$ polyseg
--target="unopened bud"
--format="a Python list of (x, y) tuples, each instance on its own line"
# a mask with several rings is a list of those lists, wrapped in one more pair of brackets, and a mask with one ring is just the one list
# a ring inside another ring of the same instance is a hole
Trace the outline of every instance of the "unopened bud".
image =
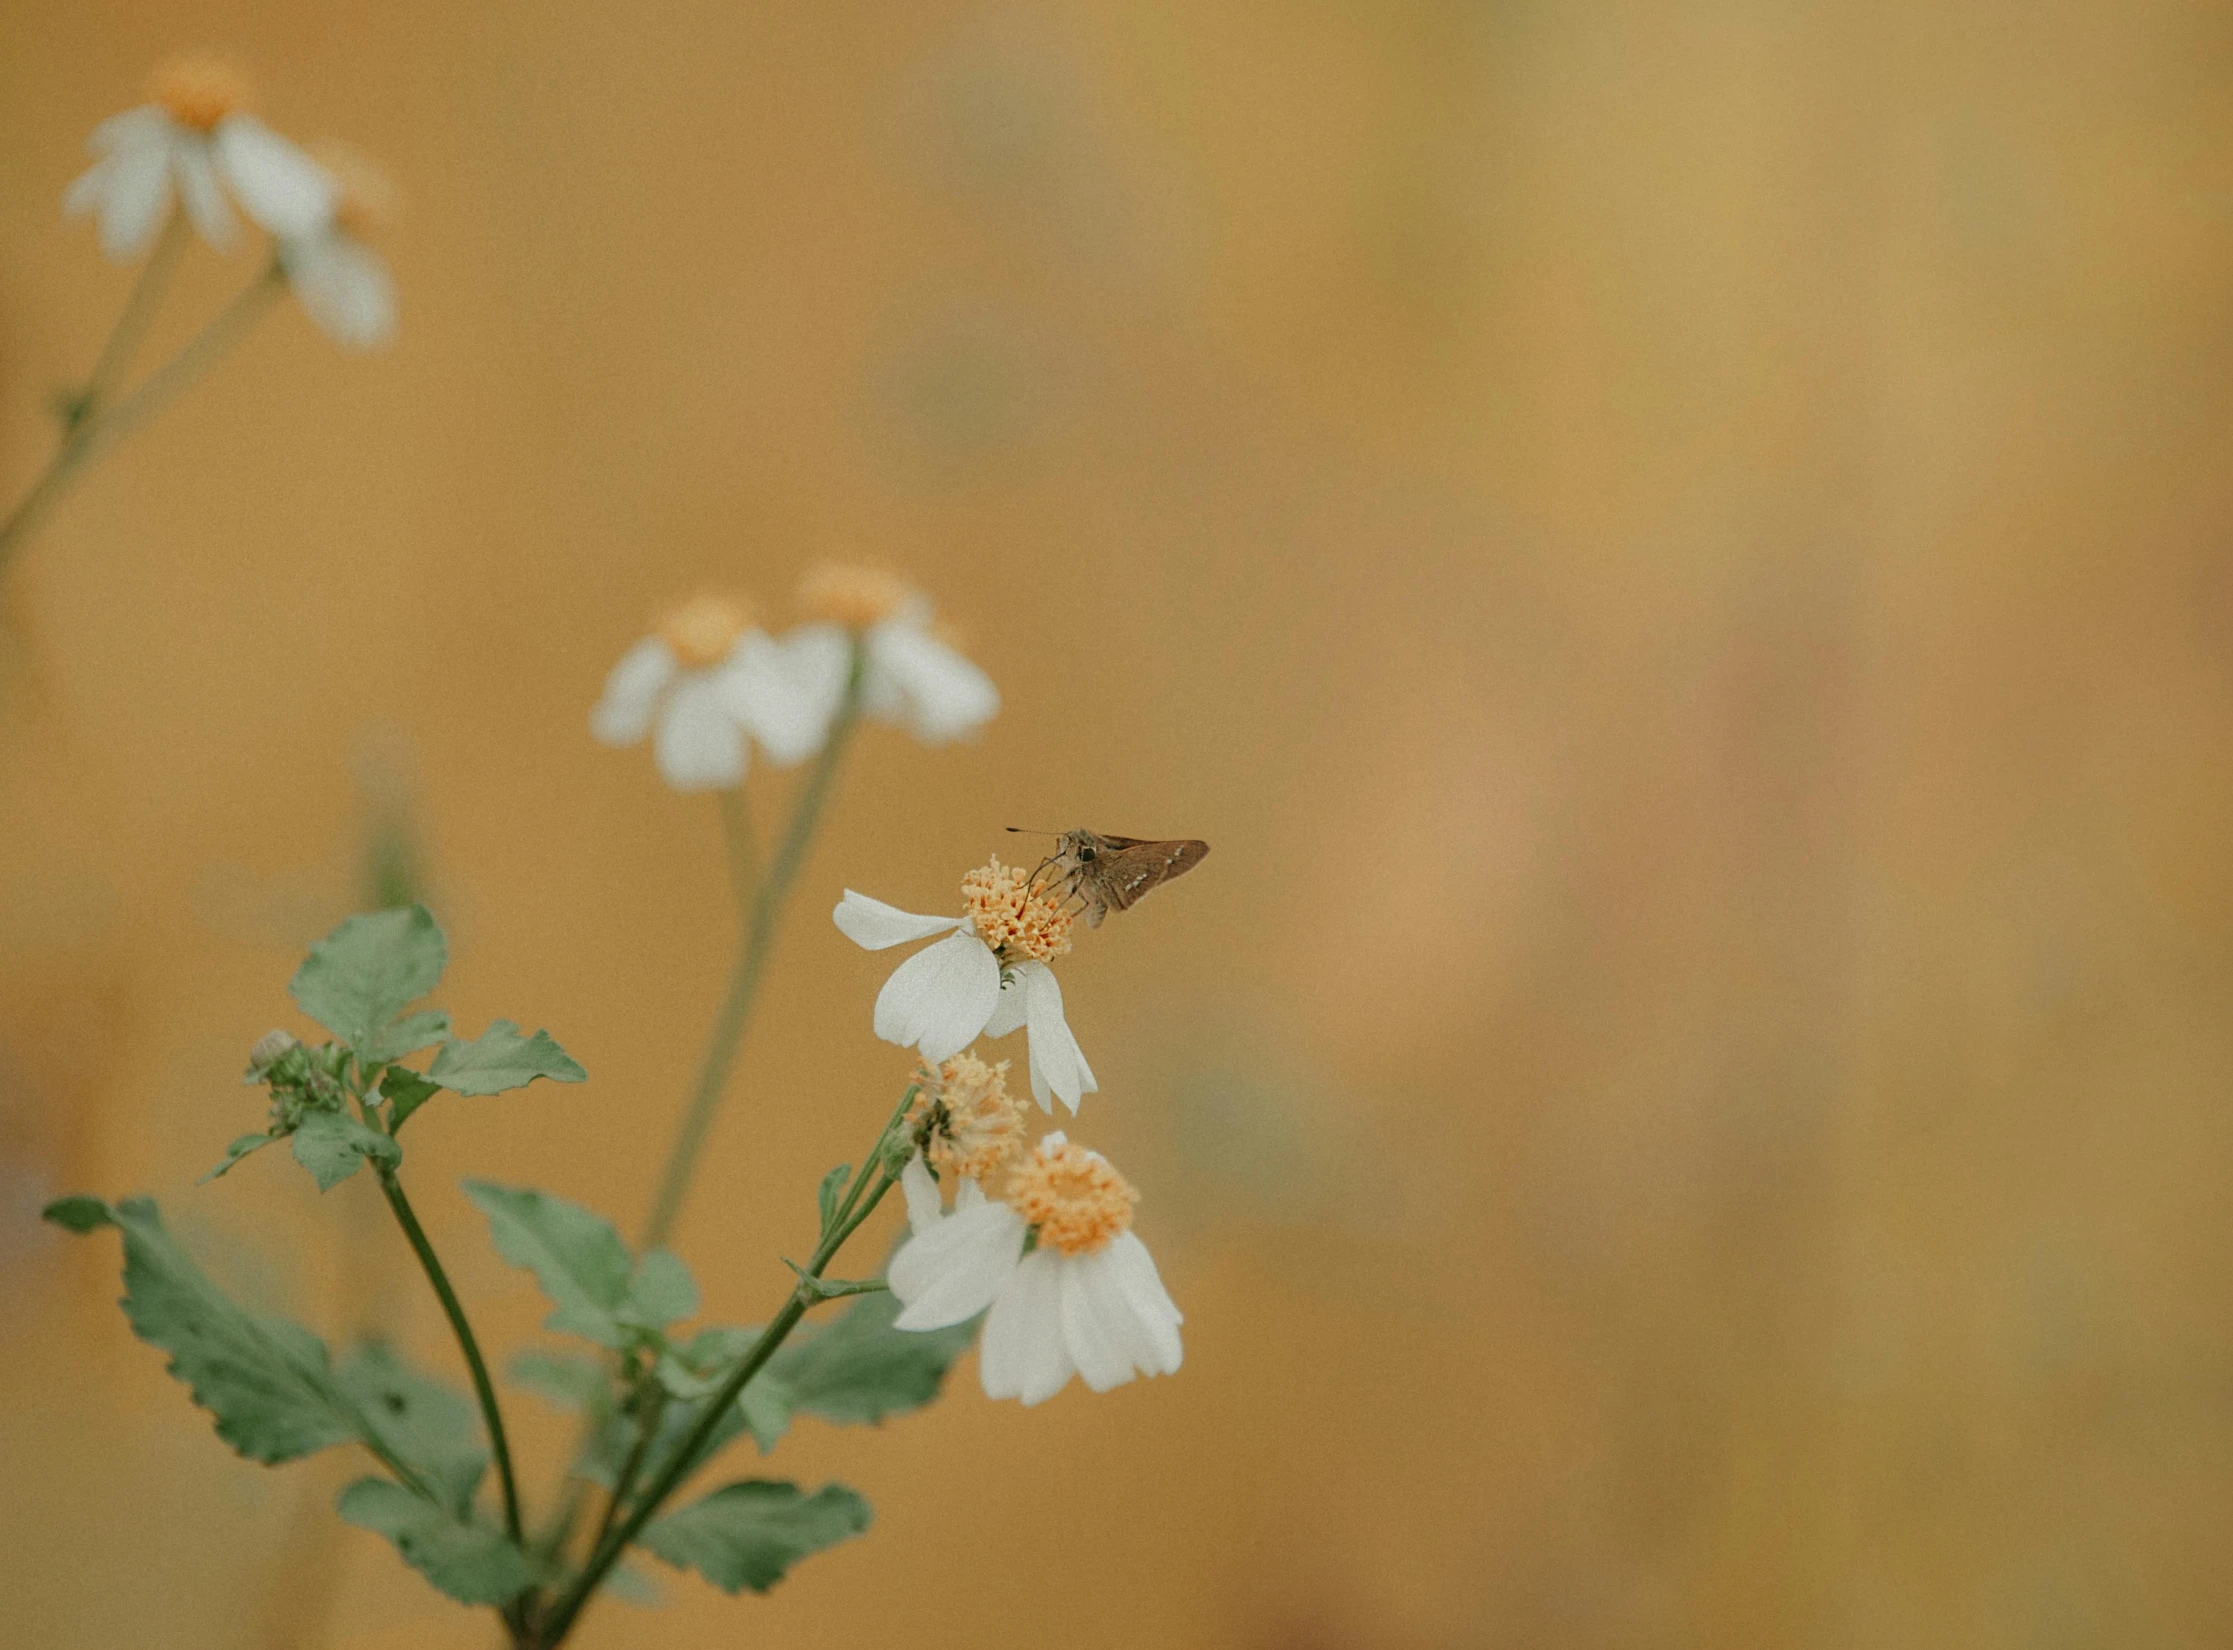
[(296, 1038), (283, 1030), (274, 1029), (258, 1039), (250, 1051), (249, 1064), (243, 1080), (251, 1084), (264, 1081), (274, 1066), (287, 1055), (300, 1046)]

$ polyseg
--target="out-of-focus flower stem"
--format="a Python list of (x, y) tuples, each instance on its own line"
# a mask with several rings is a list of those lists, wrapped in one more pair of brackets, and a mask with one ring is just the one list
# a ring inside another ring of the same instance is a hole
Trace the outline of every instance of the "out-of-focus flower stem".
[[(284, 269), (276, 255), (263, 272), (163, 365), (155, 370), (132, 392), (106, 409), (98, 402), (103, 368), (66, 414), (64, 438), (46, 469), (0, 526), (0, 570), (40, 524), (77, 473), (112, 444), (159, 413), (251, 329), (287, 285)], [(130, 319), (148, 285), (146, 279), (127, 306), (125, 319)], [(104, 348), (103, 364), (112, 375), (111, 348)], [(148, 266), (152, 273), (162, 255), (160, 247)], [(118, 353), (118, 363), (130, 352), (128, 345)]]

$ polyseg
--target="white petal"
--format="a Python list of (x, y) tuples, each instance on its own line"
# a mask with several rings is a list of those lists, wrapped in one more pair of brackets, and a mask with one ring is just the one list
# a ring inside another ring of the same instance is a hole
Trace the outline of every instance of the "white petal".
[(662, 776), (679, 792), (731, 788), (743, 782), (746, 762), (744, 736), (706, 673), (686, 673), (677, 680), (659, 716), (655, 739), (655, 756)]
[(1089, 1259), (1095, 1263), (1095, 1289), (1106, 1285), (1122, 1296), (1131, 1327), (1132, 1357), (1137, 1368), (1150, 1375), (1175, 1373), (1181, 1365), (1183, 1352), (1179, 1328), (1184, 1319), (1166, 1292), (1145, 1244), (1132, 1232), (1121, 1233), (1107, 1248)]
[(923, 1332), (967, 1321), (992, 1304), (1018, 1268), (1028, 1224), (1004, 1203), (986, 1203), (943, 1219), (929, 1231), (911, 1238), (894, 1256), (887, 1270), (887, 1281), (904, 1308), (894, 1320), (895, 1328)]
[(875, 1004), (874, 1033), (888, 1042), (917, 1047), (928, 1062), (939, 1063), (964, 1049), (980, 1034), (998, 999), (999, 966), (990, 949), (972, 934), (957, 933), (905, 960), (888, 979)]
[(167, 138), (159, 141), (136, 143), (113, 154), (110, 171), (102, 187), (99, 217), (100, 239), (103, 250), (113, 260), (124, 260), (140, 253), (154, 235), (169, 207), (172, 189), (171, 146)]
[(754, 630), (741, 637), (718, 675), (733, 713), (777, 763), (790, 765), (817, 754), (826, 739), (829, 717), (795, 680), (784, 648), (762, 632)]
[(63, 207), (65, 217), (78, 217), (94, 211), (102, 204), (107, 184), (115, 165), (113, 157), (103, 155), (74, 180), (64, 194)]
[(172, 154), (182, 204), (191, 222), (207, 244), (221, 252), (230, 248), (235, 232), (235, 222), (214, 169), (208, 145), (191, 139), (177, 143)]
[(919, 1151), (906, 1165), (901, 1174), (901, 1186), (911, 1229), (918, 1236), (926, 1233), (944, 1219), (943, 1205), (938, 1186)]
[(980, 1374), (986, 1395), (993, 1398), (1017, 1397), (1026, 1405), (1038, 1404), (1062, 1389), (1073, 1370), (1064, 1342), (1059, 1281), (1055, 1255), (1045, 1249), (1026, 1255), (993, 1305), (982, 1335)]
[(955, 1211), (959, 1213), (984, 1204), (987, 1200), (980, 1183), (975, 1180), (964, 1178), (958, 1182), (955, 1201)]
[(1000, 1001), (983, 1035), (993, 1039), (1007, 1036), (1025, 1025), (1027, 992), (1022, 980), (1011, 973), (1003, 979)]
[(1050, 1130), (1041, 1138), (1036, 1149), (1043, 1155), (1050, 1155), (1059, 1150), (1068, 1143), (1066, 1132), (1061, 1130)]
[(160, 106), (151, 103), (132, 108), (102, 121), (90, 135), (87, 147), (92, 153), (109, 154), (130, 146), (167, 142), (179, 130), (169, 113)]
[(211, 141), (216, 168), (249, 217), (277, 237), (292, 239), (308, 235), (328, 225), (336, 205), (336, 188), (330, 176), (298, 148), (247, 113), (230, 114), (218, 124)]
[(832, 918), (846, 936), (865, 949), (876, 950), (954, 930), (966, 919), (915, 915), (846, 888)]
[(841, 706), (851, 669), (852, 639), (842, 627), (826, 624), (809, 624), (796, 627), (777, 642), (783, 669), (799, 707), (799, 712), (813, 748), (820, 748)]
[(309, 317), (327, 335), (347, 348), (374, 349), (393, 341), (396, 321), (396, 302), (393, 280), (384, 261), (367, 247), (338, 231), (327, 231), (285, 243), (283, 255), (290, 284)]
[(1043, 1109), (1051, 1113), (1050, 1092), (1075, 1114), (1083, 1093), (1097, 1091), (1097, 1082), (1064, 1018), (1061, 991), (1052, 970), (1042, 963), (1024, 962), (1013, 969), (1024, 991), (1030, 1077), (1034, 1096)]
[(591, 717), (591, 732), (602, 743), (622, 747), (640, 742), (649, 731), (661, 696), (680, 668), (677, 659), (665, 642), (655, 636), (638, 642), (626, 652), (608, 675), (602, 696)]
[(997, 688), (980, 668), (915, 624), (892, 618), (870, 629), (866, 639), (879, 714), (905, 723), (924, 743), (943, 743), (974, 731), (999, 711), (1000, 697)]
[(1103, 1292), (1090, 1290), (1087, 1282), (1093, 1273), (1083, 1264), (1095, 1257), (1066, 1257), (1058, 1264), (1065, 1349), (1092, 1391), (1105, 1391), (1133, 1379), (1133, 1364), (1097, 1308), (1104, 1303)]

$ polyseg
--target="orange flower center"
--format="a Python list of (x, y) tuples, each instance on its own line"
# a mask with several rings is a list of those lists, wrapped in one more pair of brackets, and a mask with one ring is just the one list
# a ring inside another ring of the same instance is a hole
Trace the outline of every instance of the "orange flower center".
[(1013, 1172), (1004, 1199), (1037, 1230), (1039, 1241), (1069, 1256), (1095, 1252), (1129, 1229), (1138, 1192), (1105, 1160), (1070, 1141), (1050, 1150), (1043, 1141), (1038, 1151), (1022, 1161)]
[(217, 53), (193, 52), (174, 57), (158, 67), (149, 81), (149, 96), (183, 126), (201, 132), (211, 131), (227, 116), (247, 106), (251, 87), (245, 74), (235, 62)]
[(995, 856), (986, 866), (969, 872), (961, 884), (965, 911), (973, 921), (975, 932), (1006, 963), (1024, 960), (1044, 962), (1070, 951), (1073, 916), (1051, 889), (1032, 884), (1028, 873), (1018, 867), (1004, 866)]
[(908, 1113), (930, 1163), (940, 1173), (983, 1182), (1021, 1151), (1026, 1128), (1022, 1104), (1007, 1093), (1005, 1078), (1010, 1063), (989, 1064), (966, 1052), (921, 1075), (923, 1090)]
[(659, 634), (686, 668), (703, 669), (723, 662), (752, 621), (750, 611), (741, 603), (719, 595), (705, 594), (694, 598), (670, 612), (659, 627)]

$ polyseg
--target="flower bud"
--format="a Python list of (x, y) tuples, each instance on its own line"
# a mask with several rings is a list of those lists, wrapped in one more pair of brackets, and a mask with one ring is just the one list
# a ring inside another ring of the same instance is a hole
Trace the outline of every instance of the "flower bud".
[(244, 1081), (251, 1084), (266, 1081), (274, 1067), (291, 1052), (301, 1046), (296, 1038), (283, 1030), (274, 1029), (258, 1039), (252, 1047)]

